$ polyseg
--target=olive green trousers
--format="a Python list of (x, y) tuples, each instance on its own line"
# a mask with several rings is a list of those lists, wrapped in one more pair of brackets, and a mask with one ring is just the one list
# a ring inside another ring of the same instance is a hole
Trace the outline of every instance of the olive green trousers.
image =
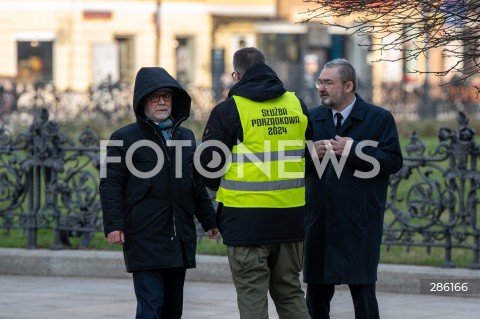
[(303, 261), (303, 242), (272, 244), (256, 246), (228, 246), (228, 258), (237, 295), (237, 302), (241, 319), (268, 319), (268, 291), (273, 301), (280, 319), (310, 319), (306, 304), (304, 292), (301, 287), (300, 278)]

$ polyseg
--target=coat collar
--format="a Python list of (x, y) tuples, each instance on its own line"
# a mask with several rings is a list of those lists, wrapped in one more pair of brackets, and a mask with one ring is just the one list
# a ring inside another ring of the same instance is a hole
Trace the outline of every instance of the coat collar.
[[(339, 133), (348, 129), (348, 128), (352, 123), (352, 119), (355, 119), (359, 121), (363, 121), (367, 107), (367, 103), (355, 92), (356, 99), (351, 112), (343, 124), (341, 128)], [(333, 112), (328, 108), (322, 105), (317, 108), (311, 115), (312, 122), (320, 121), (325, 123), (323, 125), (332, 135), (336, 135), (336, 132), (333, 119)]]

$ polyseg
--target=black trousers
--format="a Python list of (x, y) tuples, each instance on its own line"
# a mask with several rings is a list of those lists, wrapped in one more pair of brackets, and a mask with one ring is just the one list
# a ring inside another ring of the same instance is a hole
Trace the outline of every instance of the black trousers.
[(186, 270), (185, 268), (169, 268), (165, 269), (139, 271), (133, 272), (133, 277), (134, 289), (137, 301), (136, 319), (180, 319), (182, 315), (183, 303), (183, 292)]
[[(364, 284), (362, 285), (349, 285), (350, 292), (352, 297), (355, 315), (355, 319), (379, 319), (379, 313), (378, 304), (375, 291), (375, 284)], [(306, 299), (311, 319), (329, 319), (330, 307), (330, 302), (333, 297), (335, 289), (335, 285), (323, 284), (308, 284), (307, 289)]]

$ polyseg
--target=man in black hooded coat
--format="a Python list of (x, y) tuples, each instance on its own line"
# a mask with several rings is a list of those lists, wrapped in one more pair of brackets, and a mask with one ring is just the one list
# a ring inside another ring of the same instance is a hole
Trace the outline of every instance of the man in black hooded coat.
[(107, 151), (106, 170), (102, 170), (100, 193), (103, 215), (104, 232), (110, 243), (123, 245), (124, 258), (127, 271), (132, 273), (137, 303), (137, 318), (148, 319), (172, 319), (181, 318), (183, 303), (183, 291), (186, 269), (195, 267), (196, 231), (194, 215), (212, 239), (219, 236), (216, 226), (214, 209), (205, 187), (193, 165), (193, 157), (196, 147), (193, 131), (179, 126), (190, 114), (191, 97), (164, 68), (154, 67), (146, 67), (140, 69), (136, 76), (133, 101), (136, 121), (114, 132), (111, 136)]

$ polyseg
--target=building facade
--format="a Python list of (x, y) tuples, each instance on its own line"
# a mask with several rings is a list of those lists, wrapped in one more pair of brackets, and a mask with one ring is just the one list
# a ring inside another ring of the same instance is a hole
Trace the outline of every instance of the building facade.
[(85, 0), (0, 0), (0, 77), (14, 79), (18, 85), (32, 85), (38, 82), (51, 83), (60, 89), (84, 90), (108, 78), (112, 81), (132, 81), (138, 69), (143, 66), (162, 66), (186, 84), (208, 86), (212, 85), (212, 70), (212, 59), (218, 65), (222, 60), (226, 66), (226, 58), (241, 45), (255, 45), (253, 22), (271, 19), (275, 16), (275, 3), (271, 0), (214, 1), (134, 0), (105, 0), (101, 1)]
[[(223, 99), (231, 84), (232, 56), (237, 49), (246, 46), (257, 46), (265, 52), (269, 64), (274, 68), (289, 90), (295, 91), (311, 107), (320, 103), (314, 83), (324, 62), (335, 58), (344, 57), (354, 64), (358, 74), (360, 95), (379, 104), (389, 104), (383, 99), (394, 94), (384, 94), (385, 87), (396, 87), (402, 82), (402, 94), (419, 87), (425, 78), (416, 74), (406, 74), (405, 69), (425, 69), (428, 65), (432, 70), (449, 62), (442, 60), (440, 50), (432, 50), (429, 61), (423, 58), (405, 63), (375, 62), (381, 58), (368, 50), (371, 38), (351, 36), (339, 28), (323, 26), (313, 20), (304, 24), (312, 5), (299, 0), (87, 0), (0, 0), (0, 85), (33, 86), (39, 83), (54, 85), (59, 90), (85, 91), (107, 80), (111, 82), (132, 83), (138, 69), (144, 66), (162, 66), (178, 79), (193, 94), (213, 95), (211, 99), (196, 104), (208, 110), (218, 101)], [(384, 52), (386, 59), (395, 59), (395, 52)], [(404, 107), (405, 100), (392, 102)], [(432, 85), (439, 79), (431, 77)]]

